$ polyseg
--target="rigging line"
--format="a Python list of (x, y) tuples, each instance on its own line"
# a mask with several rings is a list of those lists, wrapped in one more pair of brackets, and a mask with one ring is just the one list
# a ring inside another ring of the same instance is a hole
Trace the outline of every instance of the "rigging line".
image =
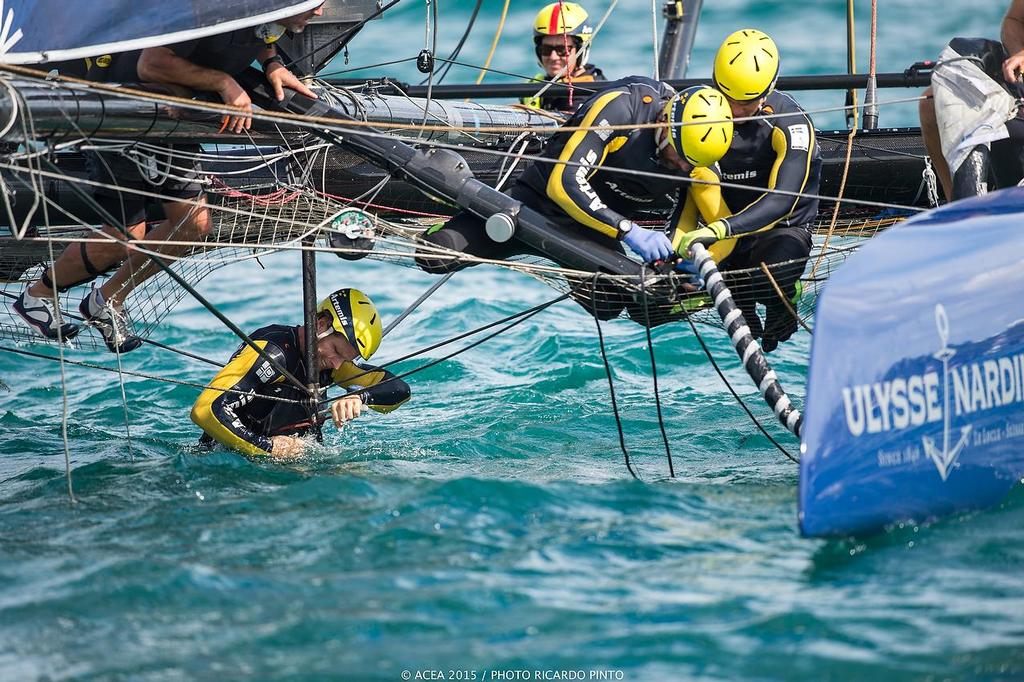
[[(240, 338), (262, 358), (268, 362), (271, 366), (301, 390), (308, 392), (308, 388), (268, 353), (264, 349), (257, 346), (251, 338), (204, 297), (191, 285), (160, 258), (147, 253), (151, 260), (182, 288)], [(126, 227), (120, 223), (112, 216), (90, 195), (81, 190), (75, 183), (69, 183), (68, 187), (74, 193), (102, 218), (109, 225), (116, 227), (127, 235)], [(57, 169), (49, 160), (43, 159), (44, 163), (52, 169)]]
[[(58, 358), (60, 374), (62, 402), (61, 433), (65, 463), (65, 475), (69, 500), (72, 505), (77, 503), (74, 493), (72, 474), (70, 464), (70, 448), (68, 434), (69, 411), (67, 378), (65, 366), (66, 360), (64, 352), (64, 339), (62, 331), (62, 319), (59, 303), (59, 293), (54, 286), (52, 293), (55, 315), (58, 326)], [(25, 107), (26, 116), (21, 125), (22, 130), (27, 136), (30, 132), (33, 139), (35, 135), (34, 118), (29, 108)], [(54, 253), (52, 235), (47, 244), (48, 254), (52, 263), (54, 261)], [(41, 206), (45, 225), (49, 223), (49, 214), (47, 205), (44, 201)], [(38, 204), (38, 196), (26, 218), (26, 227)], [(16, 227), (12, 220), (11, 225), (12, 232)], [(33, 166), (29, 161), (28, 166)]]
[(652, 335), (646, 286), (646, 264), (642, 264), (640, 284), (642, 305), (645, 323), (644, 327), (650, 358), (653, 389), (659, 426), (664, 444), (671, 478), (675, 478), (674, 463), (663, 417), (654, 347)]
[[(569, 294), (562, 294), (546, 302), (518, 312), (464, 333), (455, 336), (376, 366), (380, 369), (385, 369), (389, 367), (432, 351), (439, 348), (511, 321), (517, 324), (524, 319), (528, 318), (553, 305), (569, 297)], [(433, 362), (428, 365), (380, 382), (377, 386), (391, 380), (404, 377), (438, 363)], [(346, 379), (348, 381), (353, 381), (378, 370), (374, 369), (362, 372)], [(469, 346), (451, 355), (441, 359), (443, 361), (475, 346)], [(325, 398), (318, 401), (320, 403), (330, 403), (335, 398)], [(347, 392), (344, 397), (358, 392), (362, 389)], [(491, 339), (495, 335), (490, 335), (483, 340)]]
[(783, 454), (793, 462), (799, 463), (798, 459), (793, 456), (789, 451), (772, 436), (753, 413), (742, 398), (736, 391), (721, 369), (692, 319), (688, 313), (685, 317), (708, 360), (721, 380), (733, 397), (762, 434)]
[[(465, 30), (456, 47), (450, 54), (448, 59), (452, 60), (458, 57), (473, 28), (484, 0), (477, 0)], [(438, 84), (442, 82), (452, 67), (451, 61), (443, 66), (443, 73), (439, 73)]]
[(122, 354), (119, 349), (115, 353), (117, 360), (117, 370), (121, 395), (124, 420), (126, 434), (126, 442), (130, 460), (134, 462), (134, 455), (132, 447), (128, 405), (126, 395), (122, 362)]
[(389, 66), (412, 61), (416, 61), (417, 56), (405, 58), (356, 67), (326, 72), (321, 72), (317, 74), (318, 80), (356, 71), (376, 69), (385, 66)]
[[(438, 22), (437, 5), (440, 0), (425, 0), (427, 7), (427, 19), (425, 27), (426, 34), (431, 36), (431, 61), (430, 68), (427, 79), (427, 85), (426, 102), (424, 108), (424, 114), (421, 125), (425, 126), (430, 115), (429, 112), (432, 100), (434, 71), (434, 62), (433, 58), (437, 51), (437, 26)], [(417, 140), (422, 140), (425, 132), (422, 128), (417, 135)]]
[[(143, 343), (159, 348), (215, 366), (223, 368), (223, 364), (208, 358), (180, 349), (146, 338), (142, 338)], [(84, 321), (82, 317), (73, 313), (61, 311), (60, 316), (67, 317), (79, 321)], [(11, 299), (17, 299), (18, 296), (6, 291), (0, 291), (0, 295), (4, 296)]]
[(382, 331), (382, 338), (387, 336), (392, 330), (414, 311), (457, 272), (453, 270), (447, 273), (430, 287), (386, 326)]
[[(809, 276), (814, 278), (825, 257), (826, 252), (838, 220), (839, 212), (846, 186), (851, 162), (854, 139), (857, 135), (858, 123), (857, 108), (852, 108), (853, 123), (847, 137), (846, 151), (841, 179), (833, 209), (830, 224), (820, 251)], [(798, 315), (797, 320), (803, 324)]]
[(284, 64), (285, 68), (290, 68), (300, 61), (304, 60), (313, 56), (322, 50), (338, 43), (341, 43), (332, 49), (319, 63), (318, 68), (322, 68), (336, 56), (344, 46), (346, 40), (357, 32), (371, 20), (376, 18), (400, 2), (402, 0), (393, 0), (391, 2), (372, 13), (343, 33), (308, 52)]
[[(182, 108), (210, 113), (234, 115), (238, 113), (234, 108), (223, 104), (179, 97), (90, 81), (63, 75), (56, 80), (44, 83), (53, 89), (56, 83), (70, 90), (94, 90), (108, 93), (126, 99), (160, 103), (164, 105), (175, 104)], [(350, 119), (339, 125), (340, 118), (314, 116), (278, 111), (258, 110), (251, 114), (252, 119), (289, 123), (302, 127), (308, 127), (320, 130), (326, 125), (331, 130), (348, 133), (350, 128), (371, 128), (382, 125), (378, 122)], [(525, 131), (551, 133), (556, 130), (556, 126), (425, 126), (415, 123), (402, 123), (394, 122), (386, 124), (392, 130), (418, 130), (422, 128), (434, 132), (512, 133)], [(664, 123), (653, 122), (636, 124), (618, 124), (603, 126), (557, 126), (558, 132), (571, 132), (583, 130), (638, 130), (665, 127)], [(42, 72), (24, 67), (0, 63), (0, 70), (21, 75), (38, 81), (40, 76), (46, 76)], [(876, 102), (876, 105), (902, 104), (921, 101), (923, 96), (916, 96)], [(808, 114), (839, 112), (846, 111), (850, 106), (844, 105), (803, 111)], [(792, 115), (779, 113), (736, 118), (736, 122), (759, 119), (777, 118)], [(489, 69), (493, 72), (516, 76), (505, 72)], [(528, 78), (532, 82), (542, 82), (538, 78)], [(679, 123), (680, 127), (694, 123)]]
[[(763, 261), (759, 264), (761, 269), (774, 289), (781, 302), (784, 304), (787, 310), (793, 317), (809, 334), (813, 335), (813, 330), (808, 326), (795, 309), (791, 302), (784, 294), (780, 286), (766, 264)], [(812, 278), (814, 273), (812, 272)]]
[(654, 67), (653, 72), (655, 80), (660, 80), (659, 57), (658, 28), (657, 30), (657, 0), (651, 0), (651, 8), (652, 36)]
[[(153, 381), (205, 390), (212, 390), (227, 394), (250, 395), (251, 391), (242, 391), (231, 388), (224, 388), (211, 385), (170, 378), (129, 370), (122, 370), (123, 374)], [(28, 357), (59, 362), (59, 358), (18, 348), (0, 345), (0, 350)], [(116, 368), (80, 361), (65, 359), (63, 363), (81, 367), (115, 373), (120, 371)], [(309, 405), (309, 400), (297, 400), (268, 395), (259, 398), (276, 402), (299, 405)]]
[(507, 16), (510, 4), (510, 0), (505, 0), (498, 26), (491, 45), (489, 52), (477, 78), (476, 84), (480, 84), (488, 71), (492, 60), (500, 40)]
[(625, 441), (624, 433), (618, 408), (611, 365), (608, 359), (600, 319), (596, 313), (597, 302), (596, 295), (598, 273), (594, 273), (590, 293), (592, 312), (597, 329), (601, 355), (605, 369), (608, 382), (612, 408), (619, 438), (620, 446), (627, 470), (635, 480), (641, 480), (633, 467)]
[[(375, 385), (379, 386), (395, 380), (402, 379), (435, 366), (479, 346), (488, 341), (504, 333), (534, 316), (551, 306), (569, 297), (569, 294), (564, 294), (551, 300), (498, 322), (497, 324), (512, 319), (510, 323), (494, 332), (474, 342), (443, 357), (434, 360), (408, 371), (383, 380)], [(323, 399), (316, 401), (320, 403), (326, 403), (362, 392), (366, 387), (359, 387), (333, 399)], [(330, 410), (319, 411), (318, 416), (322, 418), (329, 414)], [(351, 381), (370, 372), (365, 373), (346, 379)]]
[[(535, 76), (528, 76), (521, 74), (493, 68), (490, 68), (463, 62), (438, 58), (440, 61), (449, 62), (452, 64), (476, 70), (481, 70), (490, 73), (512, 77), (530, 83), (543, 84), (550, 88), (551, 82)], [(595, 94), (597, 90), (576, 85), (575, 88), (590, 94)], [(7, 67), (4, 64), (0, 69)], [(540, 127), (535, 130), (543, 130)], [(474, 130), (480, 130), (475, 127)]]

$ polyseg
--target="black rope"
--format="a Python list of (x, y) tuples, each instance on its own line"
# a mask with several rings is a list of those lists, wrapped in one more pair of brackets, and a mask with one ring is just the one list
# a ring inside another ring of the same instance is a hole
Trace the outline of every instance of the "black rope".
[[(438, 75), (437, 83), (441, 84), (453, 65), (451, 61), (457, 59), (474, 26), (476, 20), (484, 0), (477, 0), (465, 30), (457, 45), (446, 60), (448, 63), (443, 66)], [(421, 84), (426, 83), (426, 78)]]
[(591, 290), (591, 297), (592, 313), (597, 327), (600, 350), (608, 381), (612, 407), (625, 464), (628, 471), (634, 479), (640, 480), (632, 465), (626, 445), (614, 387), (612, 369), (608, 360), (600, 319), (597, 314), (597, 305), (596, 290), (599, 273), (594, 272)]
[[(0, 350), (34, 358), (44, 359), (56, 362), (61, 362), (86, 368), (99, 370), (128, 375), (160, 382), (208, 390), (207, 389), (239, 395), (251, 395), (251, 391), (240, 391), (236, 389), (223, 388), (182, 380), (166, 378), (134, 371), (104, 366), (86, 362), (60, 358), (44, 354), (6, 346), (0, 346)], [(273, 396), (260, 395), (260, 398), (277, 402), (302, 405), (309, 405), (309, 400), (297, 400)]]
[[(570, 294), (563, 294), (546, 302), (489, 324), (484, 327), (471, 331), (418, 352), (420, 354), (437, 347), (449, 344), (455, 341), (488, 328), (496, 326), (508, 321), (512, 320), (509, 324), (478, 340), (441, 358), (433, 360), (423, 365), (384, 380), (374, 386), (380, 386), (392, 381), (402, 379), (435, 366), (468, 351), (501, 334), (511, 329), (551, 306), (568, 298)], [(319, 403), (328, 403), (363, 392), (366, 387), (360, 387), (335, 398), (321, 399)], [(324, 419), (329, 417), (330, 409), (320, 411), (319, 418)], [(350, 381), (369, 373), (369, 371), (347, 379)], [(395, 364), (403, 359), (415, 356), (411, 355), (386, 364)]]
[(417, 60), (417, 57), (410, 57), (367, 65), (363, 65), (356, 67), (322, 73), (317, 74), (317, 77), (322, 79), (351, 72), (374, 69), (378, 68)]
[(646, 336), (650, 358), (653, 387), (659, 426), (663, 439), (671, 478), (675, 478), (674, 466), (669, 441), (666, 430), (662, 410), (654, 348), (651, 330), (651, 323), (649, 315), (648, 300), (646, 289), (646, 262), (641, 267), (641, 279), (640, 284)]
[(726, 387), (751, 420), (768, 440), (781, 452), (793, 462), (799, 463), (799, 459), (796, 458), (769, 433), (734, 389), (720, 368), (693, 321), (691, 315), (687, 313), (685, 317), (709, 361)]

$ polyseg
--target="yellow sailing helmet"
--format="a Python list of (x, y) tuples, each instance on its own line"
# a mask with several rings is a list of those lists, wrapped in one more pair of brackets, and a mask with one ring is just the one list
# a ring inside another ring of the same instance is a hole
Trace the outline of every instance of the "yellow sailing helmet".
[(373, 302), (362, 291), (352, 288), (343, 288), (335, 292), (321, 302), (317, 309), (318, 314), (325, 312), (330, 315), (333, 329), (354, 346), (363, 359), (369, 359), (379, 347), (383, 336), (380, 316)]
[[(593, 29), (587, 22), (589, 14), (580, 4), (569, 2), (554, 2), (544, 7), (536, 16), (534, 22), (534, 41), (538, 50), (542, 39), (546, 36), (557, 36), (562, 35), (569, 36), (575, 39), (577, 51), (577, 63), (581, 65), (585, 64), (589, 55), (590, 43), (593, 33)], [(538, 51), (537, 58), (539, 64), (543, 65)]]
[(743, 29), (730, 34), (719, 48), (714, 61), (713, 79), (716, 87), (731, 99), (742, 102), (756, 100), (769, 94), (774, 88), (778, 77), (780, 58), (776, 44), (768, 35), (757, 29)]
[(544, 7), (536, 16), (534, 22), (534, 37), (536, 42), (545, 36), (562, 35), (576, 36), (585, 43), (589, 41), (594, 30), (586, 23), (589, 16), (587, 12), (581, 5), (570, 2), (554, 2)]
[(706, 86), (692, 86), (682, 91), (666, 103), (664, 112), (668, 122), (668, 139), (680, 156), (696, 167), (711, 166), (724, 156), (731, 144), (733, 135), (733, 125), (731, 109), (721, 92)]

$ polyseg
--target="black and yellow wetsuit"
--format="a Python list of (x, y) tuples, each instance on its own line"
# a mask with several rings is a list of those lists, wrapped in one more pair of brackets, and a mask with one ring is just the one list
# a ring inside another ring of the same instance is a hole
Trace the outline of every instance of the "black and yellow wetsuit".
[[(819, 193), (821, 162), (812, 120), (789, 94), (777, 91), (768, 95), (759, 113), (765, 117), (735, 124), (732, 145), (719, 164), (723, 186), (721, 192), (730, 236), (738, 237), (716, 245), (722, 273), (732, 270), (759, 269), (761, 264), (789, 263), (772, 269), (774, 278), (787, 297), (793, 296), (811, 247), (811, 233), (819, 202), (816, 196), (794, 196)], [(735, 298), (756, 335), (760, 334), (760, 322), (755, 313), (755, 303), (763, 303), (767, 309), (764, 333), (765, 349), (771, 349), (778, 341), (788, 339), (798, 324), (765, 276), (758, 271), (745, 276), (732, 275)], [(781, 189), (785, 194), (764, 191)]]
[[(209, 443), (215, 440), (229, 447), (250, 455), (271, 453), (273, 435), (303, 435), (311, 426), (306, 406), (266, 398), (282, 398), (301, 401), (309, 395), (293, 386), (265, 360), (244, 343), (198, 398), (191, 412), (191, 419), (205, 431), (201, 442)], [(349, 389), (363, 388), (358, 394), (371, 409), (384, 413), (394, 410), (410, 397), (410, 387), (385, 369), (345, 362), (338, 370), (321, 372), (320, 385), (336, 384)], [(304, 353), (300, 351), (299, 338), (301, 327), (273, 325), (258, 330), (250, 336), (255, 343), (295, 376), (305, 376)]]
[[(550, 90), (539, 97), (522, 98), (521, 103), (532, 108), (567, 113), (571, 113), (579, 109), (593, 92), (585, 87), (587, 83), (608, 81), (601, 69), (591, 64), (586, 64), (579, 75), (560, 81), (568, 85), (580, 86), (580, 90), (574, 91), (571, 103), (567, 92), (551, 92)], [(550, 81), (551, 77), (542, 72), (536, 75), (531, 82), (538, 82), (538, 89), (544, 87), (537, 81)]]
[[(537, 161), (528, 166), (508, 194), (559, 224), (581, 232), (615, 250), (622, 251), (620, 224), (653, 209), (657, 201), (665, 197), (676, 203), (675, 218), (694, 215), (695, 208), (715, 205), (715, 201), (695, 201), (696, 196), (714, 186), (680, 181), (684, 177), (713, 182), (717, 177), (713, 169), (698, 168), (687, 174), (660, 164), (655, 128), (604, 129), (600, 126), (626, 126), (656, 122), (673, 90), (664, 84), (644, 77), (632, 77), (613, 88), (594, 95), (566, 122), (566, 126), (595, 127), (591, 130), (557, 132), (548, 140), (543, 155), (550, 161)], [(446, 225), (423, 238), (432, 244), (490, 259), (536, 253), (515, 239), (499, 244), (488, 238), (478, 217), (466, 212), (454, 216)], [(625, 302), (612, 297), (589, 306), (586, 293), (575, 298), (603, 319), (620, 313)], [(466, 263), (420, 257), (416, 261), (425, 271), (442, 272), (466, 267)], [(654, 174), (639, 176), (613, 169), (622, 168)], [(720, 214), (713, 212), (704, 219), (715, 220)]]

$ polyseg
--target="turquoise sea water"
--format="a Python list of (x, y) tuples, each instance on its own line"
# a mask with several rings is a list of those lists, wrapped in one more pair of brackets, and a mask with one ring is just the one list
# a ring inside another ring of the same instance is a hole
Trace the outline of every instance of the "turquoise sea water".
[[(623, 464), (593, 322), (571, 303), (561, 303), (495, 340), (410, 378), (415, 398), (396, 413), (363, 417), (293, 467), (255, 463), (229, 452), (200, 453), (187, 413), (196, 393), (190, 388), (127, 378), (131, 446), (127, 441), (119, 386), (110, 374), (72, 368), (68, 375), (69, 434), (76, 505), (69, 505), (63, 470), (60, 377), (54, 364), (0, 354), (0, 402), (0, 679), (353, 679), (473, 679), (572, 679), (681, 680), (1019, 679), (1024, 676), (1024, 497), (1018, 489), (999, 508), (855, 540), (800, 540), (796, 526), (797, 470), (755, 430), (715, 376), (688, 328), (678, 325), (654, 330), (663, 405), (678, 477), (670, 480), (654, 406), (643, 330), (624, 320), (605, 325), (628, 446), (643, 482), (631, 481)], [(705, 72), (715, 43), (733, 28), (755, 24), (776, 35), (791, 73), (840, 71), (844, 65), (844, 3), (731, 2), (709, 2), (690, 74)], [(492, 268), (460, 272), (387, 340), (378, 356), (384, 361), (550, 299), (556, 293), (530, 278)], [(879, 70), (894, 71), (935, 54), (952, 34), (994, 35), (1004, 7), (952, 1), (938, 8), (891, 0), (881, 7)], [(200, 290), (246, 330), (274, 322), (299, 322), (298, 259), (281, 255), (220, 270), (203, 282)], [(432, 277), (404, 267), (320, 257), (320, 290), (355, 284), (369, 291), (389, 319), (431, 284)], [(622, 2), (594, 58), (611, 73), (650, 72), (650, 21), (646, 3)], [(372, 27), (352, 45), (353, 66), (418, 52), (423, 39), (422, 5), (412, 4)], [(168, 318), (156, 339), (223, 360), (237, 343), (195, 303), (185, 302)], [(125, 367), (202, 383), (212, 376), (208, 366), (146, 347), (124, 358)], [(496, 62), (511, 71), (532, 72), (527, 32), (532, 8), (517, 2)], [(786, 387), (801, 403), (810, 339), (804, 332), (773, 355)], [(702, 330), (733, 384), (766, 422), (772, 421), (741, 373), (720, 330)], [(473, 5), (464, 0), (441, 5), (441, 43), (450, 49)], [(475, 63), (486, 53), (501, 3), (491, 0), (464, 57)], [(883, 124), (911, 124), (912, 115), (883, 109)], [(113, 358), (72, 350), (69, 358), (113, 364)], [(397, 366), (408, 371), (442, 351)], [(415, 73), (396, 66), (389, 74), (410, 79)], [(770, 430), (794, 451), (794, 442), (772, 426)], [(822, 106), (842, 103), (822, 94)]]

